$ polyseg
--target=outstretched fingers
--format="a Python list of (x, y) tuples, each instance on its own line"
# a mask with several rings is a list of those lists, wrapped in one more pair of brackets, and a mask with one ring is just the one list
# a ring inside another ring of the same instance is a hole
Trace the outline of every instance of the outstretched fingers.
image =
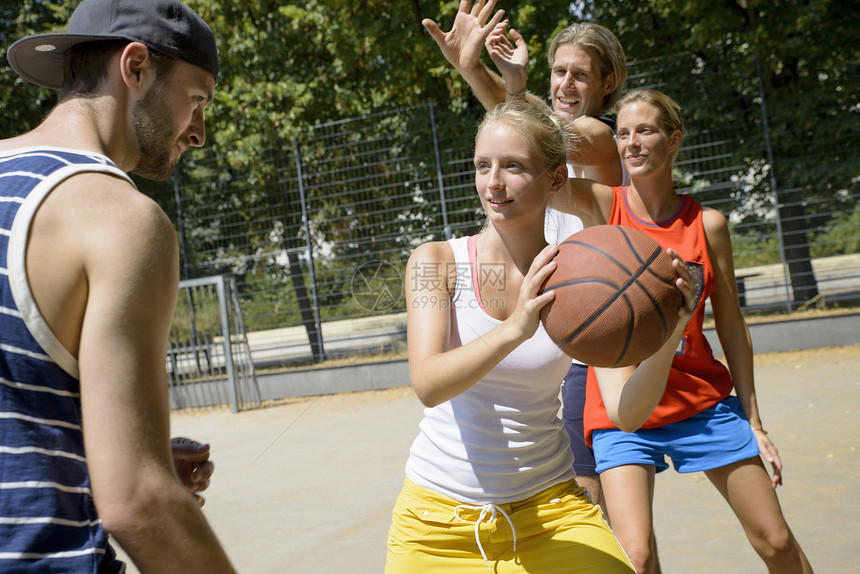
[(525, 41), (522, 35), (517, 32), (514, 28), (511, 28), (509, 33), (511, 38), (513, 39), (516, 46), (524, 45)]
[(492, 29), (485, 42), (485, 46), (492, 55), (494, 52), (504, 56), (512, 55), (515, 47), (511, 42), (508, 36), (507, 26), (509, 22), (508, 19), (500, 22)]
[[(480, 21), (486, 21), (496, 4), (496, 0), (491, 0), (486, 2), (480, 0), (471, 7), (470, 15), (476, 18)], [(468, 7), (471, 2), (468, 0), (461, 0), (460, 7), (460, 11), (469, 11)]]
[(508, 21), (503, 21), (495, 27), (486, 40), (485, 45), (492, 61), (504, 78), (506, 93), (511, 94), (522, 91), (526, 88), (527, 74), (529, 63), (528, 48), (522, 36), (513, 29), (507, 30)]
[[(504, 15), (504, 10), (500, 9), (487, 21), (490, 12), (485, 9), (481, 13), (477, 19), (477, 24), (480, 28), (480, 39), (482, 44), (484, 44), (489, 36), (491, 34), (499, 27)], [(495, 3), (494, 1), (485, 8), (491, 8)], [(486, 24), (481, 23), (486, 22)]]
[(422, 24), (440, 48), (447, 60), (458, 70), (469, 70), (479, 62), (481, 51), (486, 38), (501, 20), (504, 14), (504, 10), (498, 10), (487, 23), (487, 21), (495, 5), (495, 0), (491, 0), (486, 3), (480, 1), (471, 6), (470, 0), (461, 0), (459, 8), (451, 28), (448, 32), (443, 31), (436, 22), (430, 19), (422, 19)]

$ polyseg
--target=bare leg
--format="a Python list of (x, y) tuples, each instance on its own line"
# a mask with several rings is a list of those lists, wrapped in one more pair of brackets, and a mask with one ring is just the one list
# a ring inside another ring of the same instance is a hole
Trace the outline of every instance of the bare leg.
[[(600, 507), (607, 522), (611, 527), (611, 523), (607, 509), (605, 498), (601, 484), (599, 475), (577, 475), (577, 482), (589, 492), (592, 502)], [(651, 533), (653, 562), (652, 574), (661, 574), (661, 569), (659, 563), (659, 558), (656, 544), (656, 537)]]
[(705, 472), (705, 474), (728, 502), (739, 520), (752, 546), (763, 560), (771, 574), (812, 574), (812, 569), (798, 542), (794, 537), (783, 515), (769, 477), (759, 457), (749, 459)]
[(605, 501), (599, 475), (583, 475), (577, 474), (576, 480), (578, 484), (587, 490), (593, 504), (599, 505), (608, 522), (608, 514), (606, 508)]
[(651, 465), (624, 465), (606, 470), (600, 474), (607, 509), (611, 520), (613, 531), (638, 574), (655, 574), (660, 572), (656, 551), (656, 543), (653, 531), (653, 513), (652, 509), (655, 473), (655, 467)]

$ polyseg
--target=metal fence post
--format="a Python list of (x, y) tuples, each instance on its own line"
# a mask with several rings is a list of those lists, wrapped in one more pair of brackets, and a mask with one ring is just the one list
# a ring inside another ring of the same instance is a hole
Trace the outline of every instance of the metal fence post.
[(302, 220), (306, 237), (307, 254), (311, 279), (311, 293), (315, 327), (317, 334), (316, 348), (311, 350), (317, 360), (322, 361), (324, 357), (324, 347), (318, 298), (315, 274), (315, 263), (313, 254), (312, 243), (303, 178), (302, 164), (298, 139), (294, 139), (294, 149), (297, 172), (297, 178), (301, 204)]
[(247, 367), (250, 379), (250, 393), (253, 397), (247, 398), (243, 397), (243, 402), (255, 401), (258, 407), (261, 403), (261, 398), (258, 385), (253, 358), (241, 310), (235, 278), (229, 275), (226, 279), (231, 301), (234, 308), (234, 318), (237, 329), (237, 333), (241, 333), (241, 339), (240, 343), (247, 358)]
[(784, 281), (786, 292), (786, 308), (788, 315), (793, 311), (791, 302), (792, 296), (790, 278), (783, 238), (782, 224), (775, 172), (775, 167), (770, 139), (764, 88), (759, 57), (755, 56), (755, 61), (763, 124), (763, 128), (769, 172), (769, 176), (771, 188), (771, 196), (775, 211), (775, 216), (781, 261), (783, 269)]
[(435, 116), (434, 103), (430, 102), (429, 107), (434, 149), (436, 164), (437, 179), (439, 188), (441, 207), (443, 222), (443, 228), (445, 233), (446, 239), (450, 240), (452, 236), (451, 228), (448, 222), (446, 200), (441, 161), (440, 149), (439, 144)]
[(232, 411), (238, 413), (238, 391), (232, 352), (232, 340), (231, 336), (224, 277), (218, 275), (216, 285), (222, 332), (224, 340), (225, 366), (228, 382), (228, 390), (230, 398)]

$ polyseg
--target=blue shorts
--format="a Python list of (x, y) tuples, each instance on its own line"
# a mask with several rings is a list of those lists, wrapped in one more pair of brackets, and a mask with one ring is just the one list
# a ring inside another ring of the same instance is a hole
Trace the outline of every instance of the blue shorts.
[(665, 456), (670, 457), (676, 471), (680, 473), (690, 473), (718, 468), (760, 455), (757, 442), (736, 396), (731, 395), (714, 406), (684, 420), (662, 427), (650, 429), (640, 429), (632, 433), (626, 433), (617, 429), (594, 430), (593, 435), (593, 447), (597, 463), (596, 470), (600, 472), (618, 466), (632, 464), (653, 465), (659, 473), (669, 468)]
[(571, 447), (574, 457), (573, 469), (578, 476), (587, 475), (596, 475), (594, 454), (585, 441), (583, 423), (583, 414), (585, 406), (586, 385), (588, 366), (578, 363), (573, 363), (564, 379), (562, 389), (562, 419), (566, 430), (570, 438)]

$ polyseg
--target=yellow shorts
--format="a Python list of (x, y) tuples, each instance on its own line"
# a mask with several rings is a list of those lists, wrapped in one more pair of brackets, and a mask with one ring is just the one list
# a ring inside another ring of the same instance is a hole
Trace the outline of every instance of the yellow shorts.
[(587, 572), (597, 574), (634, 573), (633, 569), (598, 508), (592, 504), (582, 488), (574, 480), (561, 483), (521, 502), (487, 506), (463, 504), (417, 485), (407, 479), (393, 509), (393, 521), (389, 532), (385, 574), (445, 573), (456, 574), (484, 573), (491, 571), (497, 574), (515, 573), (564, 574)]

